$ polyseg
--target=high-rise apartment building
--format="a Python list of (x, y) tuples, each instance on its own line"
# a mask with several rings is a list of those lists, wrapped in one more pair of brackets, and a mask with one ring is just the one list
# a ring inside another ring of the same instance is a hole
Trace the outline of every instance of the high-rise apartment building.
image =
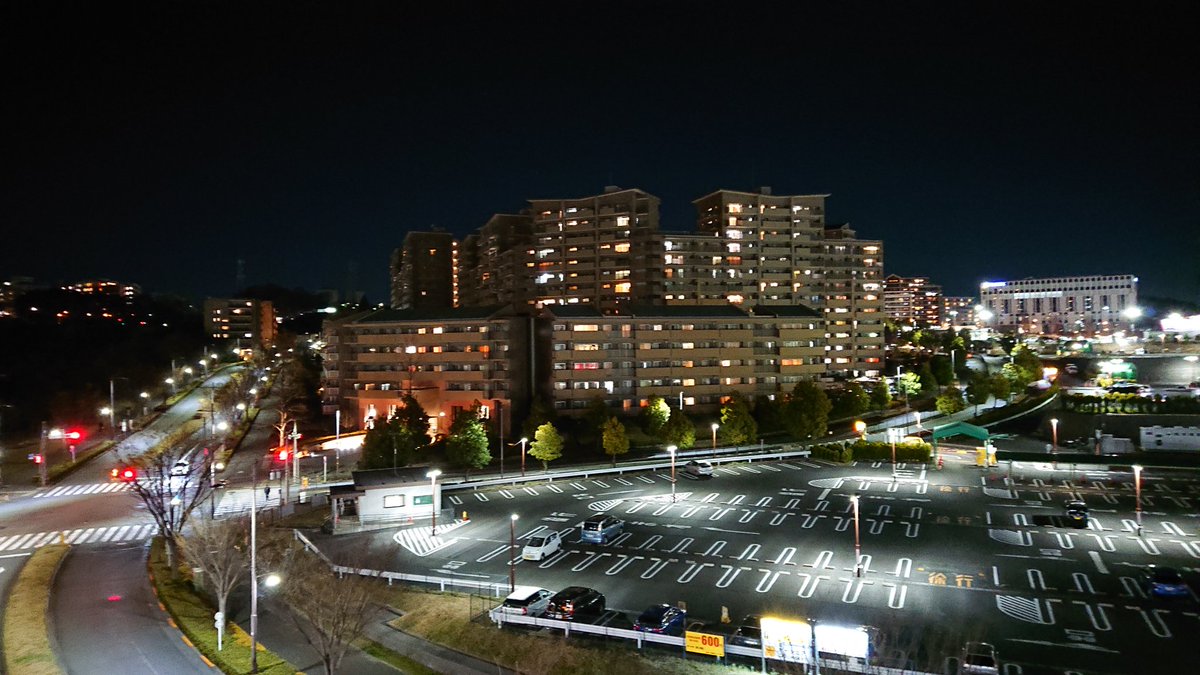
[(465, 237), (460, 247), (460, 270), (459, 274), (460, 302), (461, 306), (478, 306), (503, 304), (526, 305), (532, 296), (532, 275), (529, 267), (533, 254), (533, 223), (528, 213), (515, 214), (494, 214), (478, 232)]
[(277, 324), (272, 302), (263, 300), (206, 298), (203, 307), (205, 332), (211, 338), (237, 341), (244, 346), (267, 347), (274, 345), (277, 335)]
[(391, 304), (396, 309), (440, 309), (458, 306), (458, 244), (450, 233), (435, 230), (431, 232), (410, 232), (406, 236), (402, 247), (394, 250), (391, 259)]
[(977, 302), (974, 297), (950, 296), (943, 296), (942, 323), (947, 327), (960, 326), (969, 326), (975, 324), (975, 306)]
[(901, 277), (897, 275), (888, 275), (884, 281), (884, 306), (886, 318), (896, 323), (913, 327), (941, 326), (942, 321), (943, 299), (941, 287), (931, 283), (929, 279), (924, 277)]
[(983, 282), (980, 287), (980, 301), (989, 316), (976, 315), (976, 319), (988, 326), (1003, 330), (1016, 330), (1036, 334), (1103, 334), (1127, 328), (1136, 316), (1138, 278), (1132, 275), (1094, 275), (1067, 277)]

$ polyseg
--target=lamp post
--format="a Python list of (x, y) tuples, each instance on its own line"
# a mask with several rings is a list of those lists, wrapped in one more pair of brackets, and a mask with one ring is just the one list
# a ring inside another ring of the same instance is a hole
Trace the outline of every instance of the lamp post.
[(714, 456), (716, 453), (717, 441), (716, 437), (718, 429), (720, 425), (717, 423), (711, 423), (712, 439), (712, 449)]
[(900, 430), (893, 427), (887, 430), (887, 434), (891, 445), (891, 454), (892, 474), (893, 482), (896, 478), (896, 446), (897, 440), (900, 435)]
[(675, 462), (677, 447), (674, 445), (670, 445), (666, 448), (670, 455), (671, 461), (671, 502), (676, 503), (676, 469)]
[(163, 382), (170, 385), (172, 390), (172, 395), (175, 395), (177, 392), (175, 379), (173, 377), (167, 378)]
[(1142, 520), (1141, 497), (1141, 483), (1142, 465), (1133, 465), (1135, 480), (1135, 516), (1138, 536), (1142, 535)]
[(1057, 453), (1057, 428), (1059, 420), (1056, 418), (1052, 418), (1050, 421), (1052, 429), (1052, 451)]
[(1196, 364), (1200, 357), (1193, 355), (1183, 356), (1184, 361), (1190, 363), (1188, 381), (1190, 383), (1196, 380)]
[(250, 492), (251, 499), (250, 520), (250, 541), (251, 545), (250, 566), (251, 599), (250, 628), (249, 633), (250, 637), (251, 673), (258, 673), (256, 640), (257, 634), (257, 600), (256, 543), (256, 513), (257, 509), (256, 500), (257, 487), (256, 482), (256, 475), (257, 461), (251, 465), (252, 473), (252, 488)]
[(438, 505), (436, 480), (443, 473), (438, 469), (434, 469), (426, 473), (426, 477), (431, 480), (431, 494), (432, 516), (431, 537), (436, 535), (436, 518)]
[(521, 474), (523, 478), (525, 475), (525, 465), (526, 445), (528, 442), (528, 437), (522, 437), (519, 442), (521, 445)]
[(855, 433), (859, 435), (861, 440), (865, 441), (865, 434), (867, 426), (865, 422), (861, 420), (856, 420), (853, 426)]
[(147, 402), (150, 396), (151, 395), (147, 392), (144, 391), (139, 393), (139, 397), (142, 399), (143, 405), (143, 416), (147, 415), (148, 411)]
[(518, 514), (512, 513), (510, 519), (510, 559), (509, 563), (510, 569), (510, 593), (515, 592), (515, 564), (513, 561), (515, 558), (515, 524), (519, 517)]
[(216, 493), (215, 486), (216, 481), (215, 476), (216, 471), (224, 469), (224, 464), (220, 462), (212, 462), (210, 465), (210, 517), (215, 519), (215, 497)]
[(853, 510), (855, 541), (855, 577), (862, 577), (860, 532), (859, 525), (859, 496), (856, 494), (850, 497)]

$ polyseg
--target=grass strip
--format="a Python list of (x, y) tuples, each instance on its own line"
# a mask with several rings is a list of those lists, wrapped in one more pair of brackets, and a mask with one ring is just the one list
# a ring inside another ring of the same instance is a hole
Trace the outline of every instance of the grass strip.
[(361, 638), (354, 643), (356, 647), (368, 655), (389, 665), (409, 675), (438, 675), (438, 671), (433, 670), (408, 657), (393, 651), (381, 644), (367, 638)]
[(47, 545), (36, 550), (23, 567), (11, 590), (5, 612), (3, 636), (5, 671), (11, 675), (48, 675), (62, 673), (50, 642), (46, 618), (53, 579), (70, 547), (66, 545)]
[(681, 650), (676, 657), (655, 649), (639, 652), (630, 641), (618, 640), (607, 643), (600, 640), (581, 637), (566, 638), (558, 631), (531, 632), (513, 628), (499, 629), (488, 621), (471, 619), (499, 603), (499, 599), (483, 599), (462, 594), (429, 592), (395, 586), (380, 590), (390, 605), (405, 613), (388, 624), (394, 627), (457, 651), (530, 675), (589, 675), (595, 673), (620, 673), (624, 675), (710, 675), (757, 672), (753, 669), (718, 663), (714, 658), (691, 655), (685, 658)]
[[(235, 624), (229, 622), (225, 632), (223, 650), (217, 650), (217, 635), (213, 619), (215, 611), (203, 597), (194, 590), (185, 566), (180, 566), (179, 579), (172, 578), (166, 559), (165, 544), (161, 537), (155, 537), (148, 562), (150, 577), (158, 598), (181, 631), (198, 651), (224, 673), (250, 673), (250, 639), (248, 633)], [(298, 672), (297, 668), (257, 643), (259, 673), (271, 675), (292, 675)]]
[(90, 448), (85, 451), (76, 454), (75, 462), (68, 461), (60, 462), (50, 467), (47, 474), (48, 482), (54, 482), (74, 472), (89, 461), (112, 448), (115, 444), (115, 440), (105, 440)]

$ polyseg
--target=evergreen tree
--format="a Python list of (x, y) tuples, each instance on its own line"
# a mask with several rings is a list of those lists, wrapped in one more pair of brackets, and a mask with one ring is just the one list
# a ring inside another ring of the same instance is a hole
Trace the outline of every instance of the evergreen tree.
[(563, 445), (563, 440), (558, 431), (552, 423), (545, 423), (538, 427), (534, 435), (528, 454), (542, 462), (544, 471), (548, 469), (548, 462), (552, 461), (561, 457)]
[(971, 379), (967, 386), (966, 393), (968, 402), (975, 406), (975, 412), (978, 413), (978, 406), (987, 402), (990, 394), (990, 385), (989, 380), (986, 376), (980, 375)]
[(590, 399), (581, 420), (581, 440), (586, 444), (593, 444), (597, 447), (602, 445), (603, 430), (611, 416), (609, 407), (604, 399), (597, 394)]
[(946, 416), (961, 411), (966, 408), (963, 399), (963, 392), (957, 387), (952, 385), (947, 387), (941, 395), (937, 398), (936, 403), (937, 410)]
[(927, 362), (922, 364), (918, 371), (920, 390), (923, 395), (927, 395), (935, 393), (938, 388), (938, 383), (931, 369), (930, 364)]
[(430, 427), (429, 415), (411, 393), (406, 393), (401, 398), (400, 403), (392, 418), (400, 423), (399, 424), (415, 436), (428, 438)]
[(829, 414), (833, 406), (824, 391), (813, 382), (803, 381), (795, 385), (786, 405), (785, 423), (790, 434), (797, 439), (820, 439), (824, 437), (827, 430)]
[(937, 355), (932, 359), (931, 366), (932, 373), (938, 384), (944, 386), (952, 384), (955, 377), (951, 364), (951, 360), (948, 356)]
[(753, 416), (759, 429), (763, 434), (783, 430), (783, 401), (778, 397), (773, 398), (767, 395), (760, 394), (754, 398)]
[(1011, 394), (1012, 388), (1012, 384), (1008, 378), (1003, 373), (991, 376), (988, 380), (988, 386), (989, 392), (997, 401), (1002, 400), (1007, 400)]
[(856, 382), (849, 382), (837, 395), (832, 398), (833, 407), (830, 413), (830, 418), (839, 419), (849, 417), (856, 417), (867, 411), (871, 405), (870, 397), (860, 384)]
[(629, 451), (630, 444), (625, 426), (615, 417), (611, 417), (602, 426), (603, 445), (605, 453), (612, 457), (612, 464), (615, 468), (617, 456), (625, 454)]
[(885, 410), (891, 405), (892, 397), (887, 380), (878, 383), (870, 390), (870, 404), (872, 409), (879, 411)]
[(492, 459), (486, 432), (482, 423), (478, 418), (477, 409), (467, 413), (459, 414), (452, 425), (446, 443), (446, 458), (454, 465), (464, 468), (468, 471), (480, 469), (488, 465)]
[(646, 406), (641, 409), (639, 416), (642, 429), (649, 435), (661, 439), (664, 428), (672, 413), (670, 407), (662, 397), (653, 395), (648, 398)]
[(531, 438), (535, 435), (538, 428), (547, 423), (553, 424), (557, 419), (557, 414), (552, 404), (543, 399), (539, 398), (534, 400), (531, 405), (530, 410), (522, 426), (522, 433), (524, 437)]
[(415, 462), (423, 450), (428, 447), (429, 436), (415, 434), (403, 424), (403, 420), (398, 416), (386, 421), (376, 422), (375, 427), (367, 432), (357, 468), (364, 469), (399, 468), (407, 466)]
[(719, 437), (727, 444), (738, 445), (751, 442), (757, 437), (757, 424), (750, 412), (748, 403), (741, 393), (734, 391), (729, 396), (721, 409), (720, 427), (718, 431)]
[(696, 436), (694, 424), (683, 411), (673, 411), (662, 430), (662, 439), (669, 444), (676, 445), (679, 450), (689, 449), (695, 445)]
[(908, 398), (920, 394), (922, 385), (920, 377), (917, 373), (909, 372), (905, 372), (898, 377), (896, 383), (897, 389), (900, 394), (905, 397), (906, 408), (908, 404)]

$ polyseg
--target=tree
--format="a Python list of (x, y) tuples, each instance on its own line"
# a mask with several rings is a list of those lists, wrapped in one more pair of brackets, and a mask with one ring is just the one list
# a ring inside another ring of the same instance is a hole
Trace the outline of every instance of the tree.
[(293, 621), (306, 640), (319, 653), (326, 675), (331, 675), (336, 672), (349, 646), (364, 634), (366, 624), (375, 618), (375, 599), (380, 591), (371, 580), (353, 574), (338, 578), (321, 558), (303, 550), (292, 554), (285, 569), (281, 598), (291, 611)]
[(1042, 378), (1042, 366), (1040, 358), (1033, 352), (1022, 344), (1015, 347), (1012, 352), (1013, 359), (1012, 363), (1019, 368), (1025, 373), (1027, 378), (1025, 383), (1031, 382)]
[(795, 385), (786, 405), (785, 425), (792, 436), (798, 439), (814, 438), (819, 440), (825, 436), (828, 424), (828, 418), (832, 405), (824, 391), (813, 382), (803, 381)]
[(918, 371), (919, 380), (921, 393), (926, 395), (931, 394), (936, 392), (938, 388), (938, 383), (934, 375), (928, 362), (922, 364)]
[(1022, 368), (1012, 363), (1005, 363), (1001, 368), (999, 375), (1003, 377), (1009, 382), (1010, 390), (1024, 390), (1027, 385), (1033, 380), (1027, 372)]
[(952, 367), (950, 358), (942, 355), (933, 356), (931, 363), (931, 370), (934, 377), (938, 384), (943, 386), (950, 385), (953, 381), (955, 377)]
[(649, 435), (661, 439), (663, 430), (672, 413), (670, 407), (662, 397), (653, 395), (648, 398), (646, 406), (640, 411), (639, 416), (642, 428)]
[(892, 398), (888, 383), (885, 381), (881, 381), (874, 386), (870, 392), (870, 404), (872, 409), (879, 411), (886, 410), (891, 404)]
[(545, 423), (536, 429), (528, 454), (542, 462), (544, 471), (548, 470), (548, 462), (560, 458), (563, 445), (563, 439), (552, 423)]
[(603, 430), (611, 416), (610, 408), (603, 397), (596, 395), (590, 399), (582, 417), (583, 427), (583, 435), (594, 442), (598, 446), (603, 444)]
[(691, 448), (695, 445), (696, 435), (696, 429), (691, 419), (681, 411), (673, 411), (662, 430), (662, 437), (665, 442), (676, 446), (682, 450)]
[(856, 417), (867, 411), (871, 405), (870, 397), (860, 384), (856, 382), (849, 382), (842, 391), (832, 398), (832, 409), (829, 417), (837, 419), (849, 417)]
[(906, 410), (907, 409), (909, 397), (918, 395), (921, 391), (921, 381), (920, 377), (917, 373), (909, 372), (905, 372), (898, 377), (896, 383), (897, 391), (905, 397)]
[(460, 413), (453, 422), (446, 443), (446, 457), (453, 465), (465, 468), (468, 473), (473, 469), (478, 470), (488, 465), (492, 458), (489, 448), (489, 443), (485, 428), (477, 416), (477, 408), (469, 412)]
[(539, 398), (533, 401), (528, 414), (522, 426), (522, 433), (525, 438), (532, 438), (536, 433), (538, 428), (547, 423), (553, 424), (558, 417), (553, 405), (543, 399)]
[(754, 398), (753, 414), (758, 430), (765, 434), (783, 429), (783, 402), (780, 398), (760, 394)]
[(967, 386), (966, 393), (968, 402), (975, 406), (975, 412), (978, 413), (978, 406), (987, 402), (990, 394), (990, 387), (988, 377), (980, 375), (971, 379)]
[(249, 560), (248, 546), (249, 528), (248, 516), (221, 520), (202, 519), (195, 521), (189, 531), (180, 540), (181, 549), (189, 565), (201, 569), (203, 582), (216, 598), (219, 612), (228, 619), (227, 603), (229, 595), (240, 583), (248, 568)]
[(208, 499), (212, 489), (209, 477), (215, 453), (194, 452), (194, 446), (189, 443), (179, 445), (169, 444), (152, 450), (130, 462), (137, 472), (137, 478), (130, 482), (131, 490), (142, 502), (158, 527), (159, 534), (164, 538), (169, 565), (174, 573), (182, 533), (194, 509)]
[(629, 451), (630, 444), (624, 424), (615, 417), (610, 417), (604, 424), (602, 428), (603, 447), (606, 454), (612, 456), (612, 464), (615, 468), (617, 456), (625, 454)]
[(965, 409), (962, 390), (952, 385), (947, 387), (941, 395), (937, 398), (936, 403), (937, 410), (945, 415), (950, 415)]
[(719, 436), (725, 443), (736, 445), (751, 442), (757, 438), (757, 424), (750, 412), (748, 403), (742, 394), (735, 391), (730, 393), (720, 412), (720, 426), (718, 432)]
[(988, 380), (989, 393), (995, 398), (997, 402), (1000, 400), (1007, 400), (1011, 393), (1011, 382), (1003, 373), (991, 376)]
[[(429, 415), (417, 400), (409, 392), (401, 397), (399, 405), (394, 412), (393, 419), (414, 436), (420, 438), (428, 439), (430, 427)], [(427, 441), (420, 445), (428, 445)]]
[(376, 469), (402, 467), (416, 462), (422, 451), (428, 447), (429, 437), (423, 434), (419, 435), (405, 426), (402, 419), (398, 416), (382, 422), (377, 421), (374, 428), (369, 430), (365, 436), (358, 465), (359, 469)]

